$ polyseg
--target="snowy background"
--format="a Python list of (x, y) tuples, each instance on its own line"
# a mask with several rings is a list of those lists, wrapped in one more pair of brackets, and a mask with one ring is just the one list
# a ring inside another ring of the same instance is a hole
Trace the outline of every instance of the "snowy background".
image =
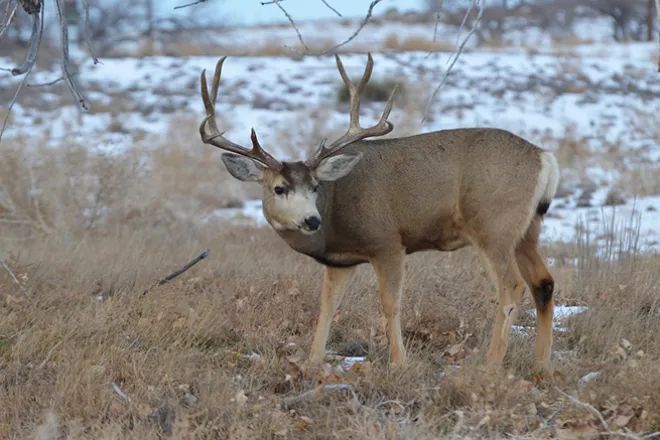
[[(557, 153), (562, 168), (561, 187), (543, 227), (543, 240), (572, 242), (585, 221), (597, 239), (613, 229), (638, 231), (640, 248), (657, 249), (660, 229), (660, 76), (657, 72), (657, 42), (614, 42), (608, 17), (579, 18), (561, 34), (532, 27), (511, 29), (497, 45), (472, 38), (430, 107), (427, 121), (421, 122), (429, 95), (444, 73), (456, 42), (457, 27), (441, 23), (433, 43), (434, 21), (421, 22), (386, 13), (395, 3), (385, 1), (375, 10), (374, 18), (354, 40), (342, 47), (344, 64), (352, 78), (358, 78), (366, 62), (366, 50), (374, 53), (375, 67), (371, 82), (386, 80), (404, 86), (390, 118), (395, 125), (394, 136), (458, 127), (485, 126), (505, 128)], [(228, 54), (216, 110), (231, 140), (247, 144), (251, 127), (255, 127), (264, 146), (283, 159), (299, 159), (323, 137), (341, 133), (348, 122), (347, 107), (336, 100), (340, 80), (332, 55), (301, 56), (298, 37), (276, 7), (253, 6), (242, 13), (225, 8), (221, 11), (201, 5), (208, 17), (230, 16), (232, 25), (204, 34), (205, 56), (180, 54), (148, 56), (139, 53), (142, 41), (125, 41), (117, 47), (125, 55), (99, 56), (103, 63), (94, 65), (88, 55), (76, 46), (72, 50), (78, 72), (76, 79), (92, 110), (82, 115), (73, 104), (63, 81), (49, 87), (25, 88), (14, 108), (2, 142), (20, 141), (27, 151), (35, 144), (57, 148), (68, 143), (81, 143), (96, 151), (112, 154), (133, 150), (145, 151), (171, 142), (174, 123), (187, 126), (184, 142), (192, 152), (206, 150), (195, 132), (204, 112), (199, 93), (199, 74), (205, 68), (211, 75), (218, 57)], [(334, 6), (348, 16), (340, 19), (321, 4), (307, 9), (293, 0), (286, 3), (308, 47), (326, 49), (346, 39), (357, 29), (369, 2), (334, 2)], [(252, 198), (227, 208), (213, 210), (212, 217), (264, 225), (259, 201)], [(51, 82), (60, 76), (58, 63), (41, 63), (27, 83)], [(21, 79), (0, 71), (0, 97), (8, 103)], [(363, 125), (379, 115), (384, 102), (363, 103)], [(21, 54), (6, 53), (0, 60), (2, 68), (20, 62)], [(399, 6), (400, 12), (420, 10), (420, 3), (408, 2)], [(55, 46), (42, 48), (42, 56), (57, 56)], [(162, 2), (159, 14), (168, 14), (172, 2)], [(322, 129), (310, 127), (321, 119)]]

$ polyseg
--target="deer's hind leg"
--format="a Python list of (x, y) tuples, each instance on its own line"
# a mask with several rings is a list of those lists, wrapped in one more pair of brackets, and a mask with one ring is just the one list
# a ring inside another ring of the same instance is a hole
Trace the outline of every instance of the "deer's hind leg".
[(382, 254), (371, 262), (378, 280), (381, 302), (386, 318), (388, 330), (388, 337), (390, 345), (391, 365), (402, 365), (406, 360), (406, 351), (403, 342), (400, 318), (401, 312), (402, 289), (404, 278), (404, 259), (405, 255), (403, 249), (394, 249), (389, 252)]
[(541, 217), (537, 215), (533, 220), (525, 236), (516, 249), (516, 258), (522, 275), (530, 290), (535, 302), (537, 316), (536, 321), (537, 332), (535, 358), (535, 368), (551, 373), (550, 363), (552, 348), (552, 337), (553, 315), (554, 308), (553, 301), (554, 280), (544, 263), (544, 259), (540, 254), (538, 248), (538, 240), (540, 232)]
[(486, 245), (480, 247), (486, 265), (496, 286), (498, 303), (497, 312), (492, 330), (491, 339), (485, 362), (488, 367), (501, 367), (508, 345), (511, 328), (516, 319), (525, 290), (525, 282), (520, 272), (515, 255), (515, 242), (499, 236)]

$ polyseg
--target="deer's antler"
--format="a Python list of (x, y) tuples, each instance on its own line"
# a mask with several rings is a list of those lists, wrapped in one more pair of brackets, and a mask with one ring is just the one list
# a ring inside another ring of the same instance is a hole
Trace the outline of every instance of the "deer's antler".
[[(209, 96), (206, 79), (206, 68), (201, 72), (201, 93), (207, 115), (202, 121), (199, 127), (200, 136), (204, 143), (256, 160), (271, 169), (279, 172), (282, 168), (282, 163), (264, 150), (258, 142), (256, 132), (252, 128), (251, 138), (253, 146), (252, 149), (248, 149), (229, 140), (223, 136), (224, 132), (219, 131), (215, 118), (215, 106), (221, 74), (223, 64), (227, 57), (225, 56), (217, 62), (212, 85), (211, 96)], [(210, 132), (206, 130), (208, 125)]]
[(349, 128), (345, 134), (327, 146), (322, 142), (312, 157), (306, 162), (308, 166), (315, 167), (320, 161), (356, 141), (371, 137), (382, 136), (392, 131), (394, 127), (392, 123), (387, 120), (392, 109), (394, 94), (396, 90), (396, 85), (391, 93), (381, 117), (378, 123), (372, 127), (362, 128), (359, 123), (360, 103), (361, 97), (371, 76), (373, 65), (372, 53), (368, 53), (368, 61), (364, 73), (357, 87), (351, 82), (338, 55), (335, 54), (336, 61), (339, 72), (347, 88), (350, 99), (350, 123)]

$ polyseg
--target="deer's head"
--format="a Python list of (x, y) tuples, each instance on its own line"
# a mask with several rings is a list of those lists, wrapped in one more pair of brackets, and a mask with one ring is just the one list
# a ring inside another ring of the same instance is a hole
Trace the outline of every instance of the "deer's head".
[(370, 53), (365, 72), (358, 86), (353, 85), (347, 75), (339, 57), (335, 55), (338, 69), (350, 94), (350, 126), (345, 134), (327, 147), (324, 140), (311, 157), (304, 161), (289, 162), (279, 161), (263, 149), (259, 142), (254, 128), (251, 134), (252, 148), (248, 149), (226, 139), (218, 129), (215, 119), (215, 106), (222, 67), (226, 57), (221, 58), (217, 63), (210, 96), (207, 88), (205, 70), (201, 73), (201, 92), (207, 115), (199, 126), (200, 134), (203, 142), (228, 151), (221, 156), (223, 162), (230, 174), (238, 180), (256, 182), (262, 185), (263, 212), (270, 225), (278, 231), (299, 231), (305, 234), (313, 234), (321, 229), (324, 220), (317, 205), (320, 182), (334, 181), (348, 175), (363, 156), (360, 152), (340, 154), (340, 150), (356, 141), (370, 137), (383, 136), (393, 130), (393, 124), (386, 120), (392, 108), (394, 92), (393, 90), (378, 123), (370, 128), (361, 128), (359, 123), (360, 98), (369, 79), (373, 66), (373, 60)]

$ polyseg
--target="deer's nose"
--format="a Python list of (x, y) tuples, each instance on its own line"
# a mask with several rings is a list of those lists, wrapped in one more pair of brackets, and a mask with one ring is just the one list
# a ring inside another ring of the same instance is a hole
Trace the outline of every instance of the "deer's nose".
[(307, 226), (309, 230), (314, 231), (318, 230), (319, 229), (321, 224), (321, 220), (319, 217), (315, 216), (309, 216), (311, 217), (306, 217), (304, 220), (305, 225)]

